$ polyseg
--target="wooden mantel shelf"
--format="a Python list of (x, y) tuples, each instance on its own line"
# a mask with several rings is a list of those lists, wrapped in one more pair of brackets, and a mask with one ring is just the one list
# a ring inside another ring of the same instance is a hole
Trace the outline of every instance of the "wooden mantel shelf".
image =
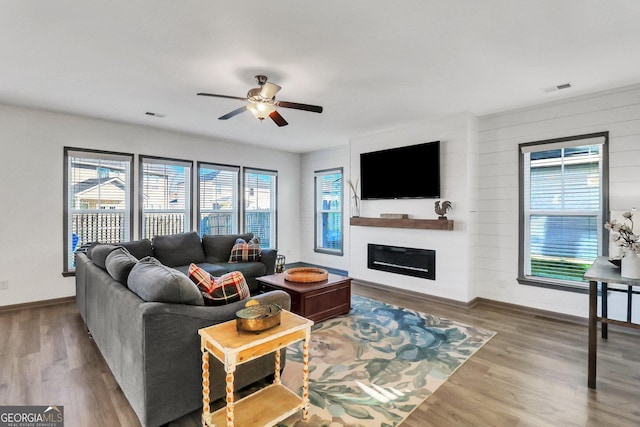
[(400, 219), (392, 218), (377, 218), (351, 217), (350, 221), (350, 225), (355, 226), (381, 227), (396, 228), (428, 229), (437, 230), (453, 230), (454, 220), (438, 219), (418, 219), (404, 218)]

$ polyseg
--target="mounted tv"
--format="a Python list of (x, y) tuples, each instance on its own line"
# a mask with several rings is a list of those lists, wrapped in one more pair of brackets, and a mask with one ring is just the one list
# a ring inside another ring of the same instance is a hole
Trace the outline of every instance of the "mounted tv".
[(361, 196), (362, 200), (387, 199), (440, 198), (440, 141), (432, 142), (360, 154), (360, 170)]

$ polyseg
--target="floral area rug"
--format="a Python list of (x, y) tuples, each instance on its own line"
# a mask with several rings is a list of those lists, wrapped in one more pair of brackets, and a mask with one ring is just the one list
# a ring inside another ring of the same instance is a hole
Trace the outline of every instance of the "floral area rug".
[[(308, 420), (302, 421), (300, 411), (279, 424), (278, 427), (397, 426), (470, 357), (494, 336), (495, 332), (475, 328), (449, 320), (394, 306), (378, 301), (353, 295), (351, 314), (314, 325), (311, 336), (309, 393), (311, 403)], [(302, 344), (298, 343), (288, 347), (283, 383), (299, 392), (302, 384)]]

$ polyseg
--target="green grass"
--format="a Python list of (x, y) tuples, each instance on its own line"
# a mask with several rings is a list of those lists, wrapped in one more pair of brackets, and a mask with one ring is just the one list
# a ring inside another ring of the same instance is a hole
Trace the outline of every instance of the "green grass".
[(579, 260), (560, 260), (538, 259), (531, 259), (531, 275), (533, 276), (566, 280), (584, 283), (583, 275), (591, 265), (591, 263), (586, 263)]

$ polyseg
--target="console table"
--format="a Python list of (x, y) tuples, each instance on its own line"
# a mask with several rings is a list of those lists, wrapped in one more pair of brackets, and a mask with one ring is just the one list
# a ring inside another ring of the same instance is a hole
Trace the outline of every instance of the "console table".
[[(256, 333), (237, 330), (235, 320), (200, 329), (202, 357), (203, 410), (202, 421), (203, 426), (216, 427), (251, 426), (262, 426), (273, 425), (302, 409), (302, 419), (306, 420), (310, 403), (308, 390), (309, 372), (309, 352), (310, 332), (313, 321), (284, 310), (281, 314), (281, 324), (257, 334)], [(234, 373), (236, 366), (275, 351), (275, 374), (274, 383), (234, 403)], [(303, 341), (303, 384), (301, 397), (281, 384), (280, 375), (280, 349), (298, 341)], [(226, 372), (226, 406), (210, 414), (209, 389), (209, 353), (222, 362)]]
[[(634, 286), (640, 286), (640, 279), (631, 279), (622, 277), (620, 273), (620, 268), (615, 266), (609, 262), (607, 257), (602, 256), (597, 258), (584, 275), (584, 279), (589, 280), (589, 321), (588, 344), (588, 388), (596, 389), (597, 334), (597, 325), (599, 321), (602, 326), (602, 338), (607, 340), (607, 325), (611, 324), (638, 329), (640, 329), (640, 324), (631, 323), (631, 295), (638, 292), (632, 290)], [(607, 318), (607, 298), (606, 294), (608, 290), (614, 290), (608, 288), (608, 283), (613, 283), (627, 285), (628, 300), (627, 321), (621, 321)], [(602, 282), (602, 315), (598, 317), (597, 308), (598, 282)]]

